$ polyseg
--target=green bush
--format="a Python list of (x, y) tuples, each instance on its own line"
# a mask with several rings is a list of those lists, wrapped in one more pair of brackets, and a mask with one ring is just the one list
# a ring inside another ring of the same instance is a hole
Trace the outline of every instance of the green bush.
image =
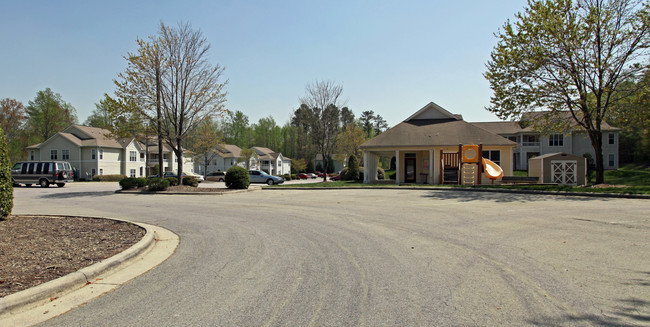
[(380, 168), (378, 168), (377, 175), (379, 180), (384, 180), (385, 178), (385, 173), (384, 169)]
[(177, 186), (179, 182), (177, 177), (165, 177), (165, 180), (167, 180), (169, 184), (169, 186)]
[(94, 181), (107, 182), (113, 182), (117, 181), (118, 182), (128, 177), (122, 174), (114, 174), (112, 175), (97, 175), (93, 176), (92, 180)]
[(283, 177), (285, 181), (289, 181), (292, 180), (292, 175), (290, 174), (285, 174), (281, 177)]
[(6, 138), (3, 129), (0, 127), (0, 220), (3, 220), (11, 214), (13, 206), (13, 184), (11, 176), (11, 168), (8, 155)]
[[(359, 180), (360, 178), (360, 174), (359, 163), (355, 155), (351, 155), (349, 158), (347, 167), (341, 171), (341, 179), (344, 180)], [(345, 171), (345, 174), (342, 172)]]
[(237, 166), (232, 166), (227, 172), (225, 177), (225, 181), (226, 187), (233, 189), (247, 189), (250, 184), (250, 179), (249, 172), (245, 169), (241, 167)]
[(148, 185), (148, 180), (145, 178), (132, 178), (128, 177), (130, 178), (125, 178), (119, 181), (120, 187), (121, 185), (122, 190), (125, 190), (144, 187)]
[(290, 175), (292, 180), (294, 180), (298, 178), (297, 175), (298, 174), (292, 174)]
[(396, 179), (396, 172), (393, 172), (389, 174), (389, 179), (394, 180)]
[(191, 176), (186, 176), (184, 177), (183, 178), (183, 185), (191, 186), (192, 187), (198, 187), (198, 181), (195, 177)]
[(121, 180), (120, 179), (119, 184), (122, 190), (127, 190), (132, 189), (137, 187), (137, 185), (136, 178), (125, 178)]
[(153, 191), (163, 191), (167, 189), (170, 185), (169, 178), (158, 178), (160, 177), (156, 178), (149, 179), (148, 184), (148, 190)]

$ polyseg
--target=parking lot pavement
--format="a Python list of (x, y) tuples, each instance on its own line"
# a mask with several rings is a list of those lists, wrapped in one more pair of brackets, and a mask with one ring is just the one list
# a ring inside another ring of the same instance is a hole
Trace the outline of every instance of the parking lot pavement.
[(650, 237), (650, 200), (573, 197), (550, 195), (486, 193), (402, 189), (286, 190), (247, 192), (217, 196), (115, 194), (108, 183), (78, 183), (62, 189), (16, 188), (14, 214), (39, 213), (120, 217), (163, 227), (179, 235), (181, 242), (175, 254), (156, 269), (79, 308), (47, 322), (43, 326), (139, 326), (176, 325), (235, 326), (251, 325), (464, 326), (583, 326), (627, 326), (646, 325), (650, 316)]
[[(318, 178), (316, 179), (312, 179), (302, 180), (298, 179), (294, 180), (286, 181), (282, 184), (287, 185), (303, 184), (310, 183), (315, 183), (322, 182), (322, 178)], [(226, 188), (225, 183), (226, 182), (219, 182), (205, 181), (201, 183), (200, 182), (199, 187), (210, 188)], [(251, 186), (263, 186), (266, 184), (251, 184)]]

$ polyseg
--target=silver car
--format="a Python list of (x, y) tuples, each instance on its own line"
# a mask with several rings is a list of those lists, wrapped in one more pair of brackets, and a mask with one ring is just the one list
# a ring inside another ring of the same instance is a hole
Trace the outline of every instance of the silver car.
[(279, 184), (284, 183), (284, 179), (280, 177), (270, 175), (263, 171), (257, 170), (249, 170), (250, 179), (250, 183), (265, 183), (269, 185)]

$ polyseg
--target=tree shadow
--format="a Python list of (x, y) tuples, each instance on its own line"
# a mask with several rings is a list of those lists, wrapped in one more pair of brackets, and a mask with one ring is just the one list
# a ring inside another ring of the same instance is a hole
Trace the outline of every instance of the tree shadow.
[(447, 190), (439, 190), (433, 191), (422, 197), (425, 197), (442, 200), (456, 200), (461, 202), (482, 201), (491, 201), (501, 203), (524, 203), (529, 202), (552, 201), (608, 201), (608, 198), (601, 198), (585, 196), (566, 196), (559, 194), (540, 194), (520, 192), (509, 192), (490, 190), (489, 191), (476, 189), (451, 189)]
[[(602, 315), (566, 315), (559, 317), (548, 317), (529, 321), (532, 325), (541, 326), (557, 326), (584, 323), (597, 326), (646, 326), (650, 325), (650, 302), (646, 299), (642, 299), (632, 297), (618, 300), (618, 305), (613, 306), (609, 311), (602, 311)], [(643, 287), (650, 287), (650, 272), (635, 272), (643, 276), (627, 281), (621, 283), (624, 285), (631, 285)]]
[(49, 199), (66, 199), (70, 198), (93, 197), (101, 197), (105, 196), (114, 195), (116, 191), (98, 191), (94, 192), (75, 192), (57, 193), (53, 193), (41, 196), (42, 198)]

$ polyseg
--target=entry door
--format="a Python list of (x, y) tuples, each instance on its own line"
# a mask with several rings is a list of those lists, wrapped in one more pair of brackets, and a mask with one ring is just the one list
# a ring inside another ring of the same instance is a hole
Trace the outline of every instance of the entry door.
[(577, 185), (577, 161), (551, 161), (552, 179), (552, 183), (555, 183), (565, 185)]
[(416, 158), (405, 158), (405, 177), (404, 179), (406, 183), (415, 183), (416, 181)]

